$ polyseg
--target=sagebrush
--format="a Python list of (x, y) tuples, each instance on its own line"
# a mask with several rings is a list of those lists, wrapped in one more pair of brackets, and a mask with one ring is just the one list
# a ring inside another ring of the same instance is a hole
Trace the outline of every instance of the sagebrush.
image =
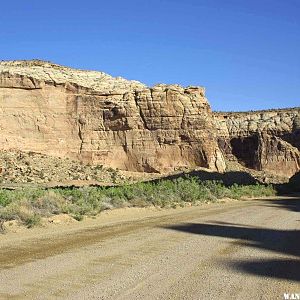
[(169, 207), (185, 206), (188, 203), (195, 205), (206, 202), (212, 202), (225, 197), (237, 199), (244, 197), (270, 196), (275, 194), (275, 190), (271, 185), (267, 186), (258, 184), (254, 185), (234, 185), (226, 188), (222, 182), (214, 181), (201, 181), (195, 177), (188, 177), (169, 180), (162, 180), (155, 182), (143, 182), (134, 184), (115, 187), (87, 187), (81, 188), (27, 189), (8, 190), (0, 189), (0, 221), (17, 220), (29, 227), (38, 224), (42, 217), (46, 217), (57, 214), (65, 213), (70, 215), (80, 221), (85, 215), (92, 216), (99, 214), (101, 211), (114, 208), (127, 207), (144, 207), (148, 206)]

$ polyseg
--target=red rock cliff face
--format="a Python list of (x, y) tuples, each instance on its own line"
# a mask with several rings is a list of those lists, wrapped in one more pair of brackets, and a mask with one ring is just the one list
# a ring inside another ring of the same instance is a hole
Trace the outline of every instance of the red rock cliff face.
[(75, 70), (44, 62), (34, 61), (0, 62), (0, 138), (1, 148), (6, 150), (15, 149), (38, 152), (55, 156), (68, 157), (95, 164), (100, 164), (126, 170), (153, 172), (161, 172), (170, 171), (180, 167), (195, 167), (199, 166), (221, 171), (225, 171), (225, 163), (217, 142), (217, 134), (210, 107), (204, 94), (204, 89), (200, 87), (183, 88), (176, 85), (160, 85), (150, 88), (136, 81), (130, 81), (120, 78), (114, 78), (106, 74), (98, 72)]

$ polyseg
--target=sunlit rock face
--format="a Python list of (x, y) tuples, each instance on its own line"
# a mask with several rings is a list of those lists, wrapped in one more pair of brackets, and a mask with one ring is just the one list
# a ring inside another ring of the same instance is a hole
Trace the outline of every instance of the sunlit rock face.
[(300, 108), (288, 109), (237, 113), (214, 113), (214, 121), (217, 129), (218, 143), (220, 148), (227, 160), (237, 161), (248, 168), (266, 171), (283, 176), (290, 177), (300, 170)]
[(153, 172), (167, 172), (184, 167), (204, 167), (223, 172), (226, 166), (223, 155), (218, 146), (217, 132), (209, 104), (205, 96), (204, 87), (192, 87), (184, 88), (177, 85), (158, 85), (150, 88), (137, 81), (131, 81), (121, 78), (114, 78), (102, 72), (77, 70), (41, 61), (14, 61), (12, 62), (0, 62), (0, 146), (2, 150), (11, 150), (32, 151), (54, 156), (66, 157), (92, 164), (100, 164), (125, 170)]
[(178, 85), (157, 85), (150, 88), (139, 82), (127, 80), (119, 77), (115, 78), (101, 72), (77, 70), (42, 61), (11, 61), (0, 63), (0, 150), (21, 150), (68, 158), (91, 164), (99, 164), (124, 170), (151, 172), (169, 172), (177, 169), (203, 167), (222, 172), (226, 169), (226, 162), (234, 161), (249, 169), (260, 170), (289, 177), (300, 170), (300, 109), (290, 109), (237, 113), (213, 113), (205, 96), (204, 87), (190, 87), (184, 88)]

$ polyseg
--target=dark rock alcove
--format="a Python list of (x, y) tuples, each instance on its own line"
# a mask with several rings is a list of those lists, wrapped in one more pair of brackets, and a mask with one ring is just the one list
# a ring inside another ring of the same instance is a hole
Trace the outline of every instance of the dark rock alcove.
[(233, 138), (230, 140), (230, 144), (232, 149), (232, 154), (236, 157), (239, 162), (239, 163), (248, 168), (257, 169), (258, 167), (257, 161), (258, 157), (259, 140), (259, 136), (257, 135), (251, 135), (253, 136), (243, 137), (237, 137)]

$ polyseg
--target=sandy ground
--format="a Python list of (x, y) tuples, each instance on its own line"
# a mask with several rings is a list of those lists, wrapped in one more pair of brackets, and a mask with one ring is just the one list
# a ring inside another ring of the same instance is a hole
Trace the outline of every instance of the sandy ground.
[(283, 299), (283, 293), (300, 293), (300, 199), (295, 197), (237, 201), (170, 210), (144, 209), (128, 209), (118, 210), (102, 214), (99, 218), (67, 224), (53, 224), (47, 228), (26, 229), (0, 236), (0, 299), (238, 299)]

